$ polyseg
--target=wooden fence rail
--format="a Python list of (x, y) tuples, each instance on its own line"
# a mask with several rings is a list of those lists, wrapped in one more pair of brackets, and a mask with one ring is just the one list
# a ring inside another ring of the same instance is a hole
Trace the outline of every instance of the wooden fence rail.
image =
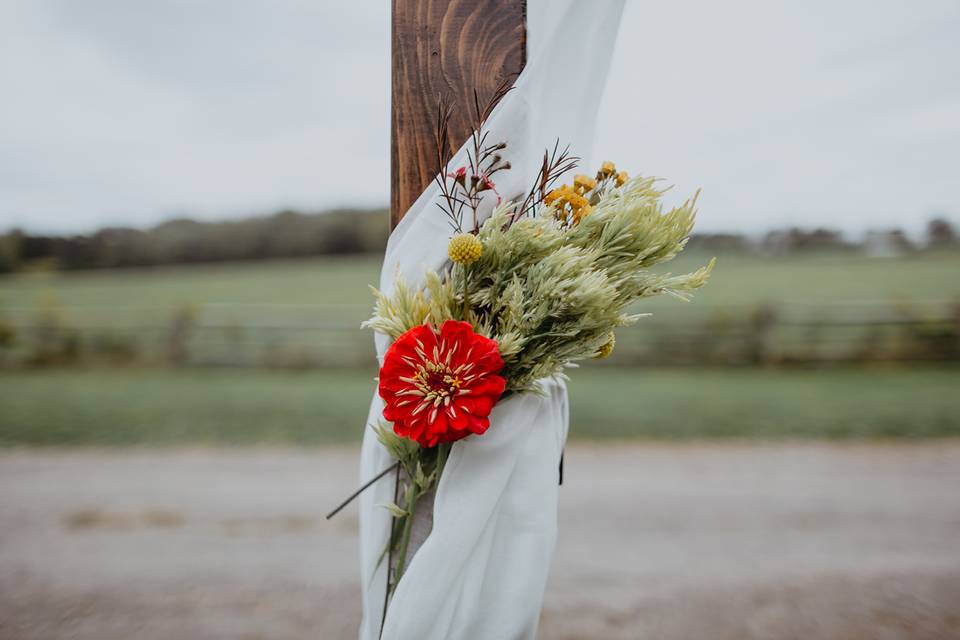
[[(212, 305), (147, 314), (91, 312), (90, 308), (59, 308), (54, 311), (6, 312), (0, 318), (0, 366), (7, 368), (78, 363), (201, 366), (317, 368), (330, 367), (372, 367), (371, 333), (358, 327), (368, 308), (345, 306), (273, 310), (251, 314), (249, 306)], [(610, 365), (721, 365), (895, 361), (960, 362), (960, 314), (955, 306), (945, 305), (909, 309), (885, 307), (807, 306), (801, 310), (767, 306), (724, 309), (723, 313), (649, 318), (618, 334), (617, 352)]]

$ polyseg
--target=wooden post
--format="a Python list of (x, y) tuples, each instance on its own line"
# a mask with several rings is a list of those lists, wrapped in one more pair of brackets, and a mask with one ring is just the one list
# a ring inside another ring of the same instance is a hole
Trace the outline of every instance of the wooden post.
[(395, 226), (437, 173), (435, 129), (438, 102), (442, 94), (454, 109), (449, 125), (451, 144), (458, 149), (470, 134), (473, 90), (477, 90), (482, 98), (491, 95), (503, 81), (519, 74), (526, 62), (526, 0), (392, 0), (392, 115), (391, 138), (391, 227)]

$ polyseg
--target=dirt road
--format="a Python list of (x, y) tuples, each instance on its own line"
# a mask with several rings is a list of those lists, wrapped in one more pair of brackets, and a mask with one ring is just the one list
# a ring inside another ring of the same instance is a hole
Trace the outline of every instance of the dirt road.
[[(541, 638), (764, 639), (960, 639), (960, 441), (914, 445), (722, 444), (573, 446), (568, 452), (561, 511), (561, 532), (541, 627)], [(354, 638), (358, 618), (356, 515), (349, 510), (328, 524), (321, 514), (356, 484), (356, 452), (347, 450), (252, 450), (0, 452), (0, 638), (104, 640)]]

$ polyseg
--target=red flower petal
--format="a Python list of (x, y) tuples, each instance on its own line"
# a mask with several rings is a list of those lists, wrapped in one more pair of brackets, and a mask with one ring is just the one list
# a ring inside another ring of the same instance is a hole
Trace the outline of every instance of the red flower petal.
[(426, 324), (414, 327), (399, 337), (386, 352), (380, 372), (379, 392), (385, 403), (384, 417), (394, 423), (394, 433), (415, 440), (425, 447), (458, 440), (471, 434), (482, 434), (489, 426), (488, 415), (505, 389), (506, 380), (498, 375), (504, 364), (495, 341), (475, 333), (470, 324), (462, 321), (448, 320), (441, 325), (438, 331)]

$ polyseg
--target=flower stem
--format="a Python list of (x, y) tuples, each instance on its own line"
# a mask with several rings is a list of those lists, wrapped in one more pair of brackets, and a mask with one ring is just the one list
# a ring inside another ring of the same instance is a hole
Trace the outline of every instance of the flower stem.
[[(413, 520), (415, 516), (416, 504), (421, 496), (437, 486), (452, 447), (452, 443), (445, 443), (437, 446), (436, 450), (435, 469), (434, 479), (428, 486), (418, 487), (408, 466), (403, 466), (407, 471), (409, 482), (405, 503), (406, 515), (393, 521), (391, 529), (391, 536), (388, 545), (390, 552), (390, 557), (396, 557), (396, 567), (393, 567), (392, 559), (388, 559), (388, 583), (387, 592), (384, 604), (384, 620), (386, 613), (387, 599), (393, 593), (403, 574), (407, 564), (407, 554), (412, 534)], [(397, 463), (397, 482), (394, 500), (395, 505), (399, 497), (400, 471), (401, 464)], [(399, 540), (396, 540), (395, 533), (397, 528), (401, 529)], [(391, 581), (391, 569), (393, 577)]]
[(411, 478), (410, 491), (407, 498), (406, 507), (407, 514), (404, 519), (404, 524), (399, 547), (398, 552), (396, 575), (395, 581), (398, 583), (402, 576), (405, 568), (407, 551), (411, 536), (413, 522), (416, 504), (420, 494), (416, 485)]
[[(381, 623), (379, 632), (379, 636), (382, 637), (383, 629), (387, 612), (389, 600), (393, 590), (392, 572), (394, 544), (395, 540), (396, 525), (395, 518), (390, 518), (390, 533), (388, 543), (387, 572)], [(401, 473), (401, 466), (399, 462), (395, 465), (396, 469), (394, 492), (394, 505), (399, 497), (399, 492)]]
[(468, 285), (468, 269), (466, 265), (462, 265), (463, 277), (463, 320), (469, 322), (468, 315), (469, 308)]

